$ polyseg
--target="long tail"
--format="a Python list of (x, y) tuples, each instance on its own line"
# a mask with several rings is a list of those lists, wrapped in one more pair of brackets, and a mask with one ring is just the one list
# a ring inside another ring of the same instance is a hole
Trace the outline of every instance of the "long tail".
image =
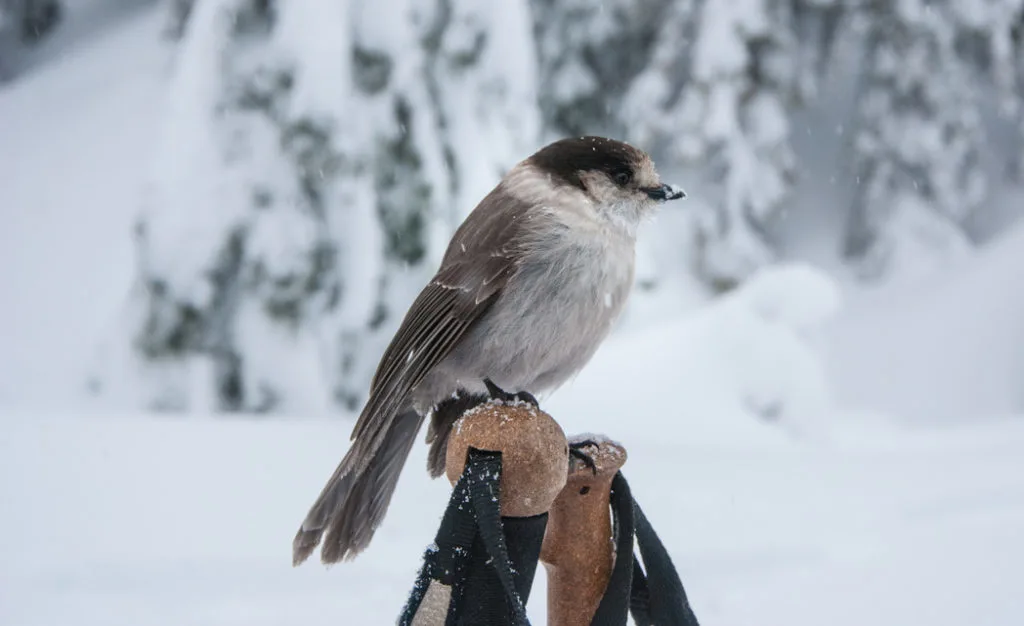
[(366, 461), (366, 451), (355, 441), (323, 489), (293, 540), (293, 566), (304, 562), (322, 541), (321, 559), (325, 564), (353, 558), (368, 546), (376, 529), (384, 518), (401, 472), (423, 420), (415, 411), (407, 411), (395, 416), (379, 446), (370, 453), (371, 458)]

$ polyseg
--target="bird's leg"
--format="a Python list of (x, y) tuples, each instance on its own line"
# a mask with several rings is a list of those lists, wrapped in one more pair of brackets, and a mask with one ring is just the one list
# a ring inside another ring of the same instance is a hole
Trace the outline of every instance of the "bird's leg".
[(460, 389), (455, 392), (452, 396), (443, 400), (434, 406), (433, 413), (440, 415), (446, 414), (453, 417), (448, 418), (448, 422), (453, 422), (461, 415), (476, 407), (489, 401), (490, 398), (484, 394), (476, 394)]
[(517, 393), (511, 393), (504, 390), (499, 387), (489, 378), (484, 378), (483, 381), (491, 398), (497, 400), (508, 402), (522, 401), (535, 407), (539, 407), (539, 403), (533, 395), (525, 391), (521, 391)]
[(484, 378), (483, 382), (491, 398), (504, 401), (511, 401), (515, 399), (514, 395), (505, 391), (499, 387), (489, 378)]
[(591, 456), (582, 450), (582, 448), (591, 447), (598, 448), (599, 444), (592, 440), (588, 440), (577, 441), (569, 443), (569, 455), (579, 460), (596, 475), (597, 471), (596, 465)]

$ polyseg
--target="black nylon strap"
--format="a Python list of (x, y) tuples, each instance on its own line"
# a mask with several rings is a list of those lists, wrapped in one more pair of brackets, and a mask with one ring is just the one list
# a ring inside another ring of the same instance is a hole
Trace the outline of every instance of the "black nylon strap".
[(632, 554), (633, 572), (632, 588), (629, 600), (629, 611), (632, 616), (636, 626), (652, 626), (653, 624), (651, 617), (650, 602), (650, 595), (645, 575), (639, 561), (635, 554)]
[[(461, 619), (460, 624), (489, 625), (515, 625), (513, 606), (498, 579), (489, 556), (481, 542), (474, 544), (472, 561), (469, 566), (464, 596), (460, 612)], [(514, 585), (522, 605), (526, 605), (536, 569), (547, 520), (547, 515), (525, 518), (502, 518)]]
[(637, 543), (647, 572), (645, 588), (649, 601), (651, 623), (661, 626), (700, 626), (693, 612), (682, 584), (670, 556), (639, 505), (634, 500), (634, 506)]
[(432, 579), (452, 587), (452, 599), (450, 603), (448, 619), (458, 618), (459, 600), (463, 594), (467, 567), (477, 533), (476, 522), (470, 502), (469, 480), (465, 472), (454, 488), (436, 534), (434, 544), (425, 551), (421, 569), (406, 605), (398, 621), (399, 626), (410, 626)]
[[(614, 523), (616, 559), (607, 589), (591, 622), (591, 626), (626, 626), (628, 613), (637, 626), (699, 626), (672, 561), (656, 533), (632, 495), (628, 483), (619, 471), (613, 478), (610, 501)], [(634, 551), (634, 536), (646, 569), (646, 573)]]
[[(529, 626), (525, 610), (533, 580), (546, 527), (547, 514), (526, 518), (500, 518), (501, 453), (480, 451), (470, 448), (466, 467), (452, 494), (433, 546), (424, 554), (424, 564), (399, 623), (403, 626), (410, 624), (432, 579), (451, 586), (452, 594), (445, 626)], [(670, 556), (640, 507), (635, 501), (625, 477), (619, 471), (612, 480), (610, 503), (613, 517), (616, 557), (608, 586), (591, 622), (591, 626), (625, 626), (631, 613), (636, 626), (699, 626)], [(634, 552), (634, 540), (644, 562)]]
[[(470, 599), (475, 610), (465, 614), (468, 619), (458, 622), (462, 624), (492, 624), (496, 626), (507, 623), (516, 626), (528, 626), (524, 600), (516, 588), (500, 514), (500, 499), (501, 453), (482, 451), (470, 448), (466, 467), (463, 476), (468, 478), (470, 500), (478, 531), (479, 543), (476, 548), (482, 547), (484, 554), (478, 549), (471, 552), (476, 558), (477, 568), (471, 568), (468, 572), (467, 588), (462, 602), (465, 606)], [(495, 581), (504, 594), (506, 602), (498, 601)], [(488, 556), (482, 564), (479, 557)], [(474, 593), (468, 592), (471, 585)]]
[(591, 622), (591, 626), (624, 626), (627, 621), (634, 568), (632, 555), (634, 538), (633, 500), (629, 486), (623, 475), (619, 471), (613, 478), (611, 486), (610, 505), (612, 510), (616, 557), (607, 588)]
[(423, 558), (424, 564), (421, 568), (406, 604), (397, 622), (398, 626), (410, 626), (420, 606), (428, 588), (431, 580), (429, 573), (436, 557), (436, 551), (432, 548), (426, 551)]
[(424, 564), (399, 622), (400, 626), (408, 626), (415, 616), (432, 579), (451, 586), (452, 593), (445, 624), (449, 626), (529, 626), (525, 608), (536, 569), (547, 521), (547, 514), (526, 518), (501, 518), (500, 513), (500, 480), (502, 468), (500, 453), (469, 449), (465, 469), (454, 489), (432, 547), (424, 554)]

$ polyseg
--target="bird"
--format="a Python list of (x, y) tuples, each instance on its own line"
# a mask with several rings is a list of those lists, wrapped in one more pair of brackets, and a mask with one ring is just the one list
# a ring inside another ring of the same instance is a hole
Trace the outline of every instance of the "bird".
[(434, 479), (444, 473), (448, 439), (454, 423), (468, 408), (489, 400), (518, 400), (537, 405), (536, 395), (550, 393), (574, 376), (589, 362), (621, 314), (634, 281), (637, 228), (665, 202), (686, 197), (682, 188), (662, 182), (650, 154), (623, 141), (596, 135), (554, 140), (510, 168), (454, 232), (436, 272), (414, 300), (382, 355), (370, 385), (367, 400), (352, 430), (348, 450), (305, 517), (293, 541), (293, 566), (303, 563), (321, 543), (321, 561), (326, 564), (353, 559), (369, 545), (390, 504), (398, 479), (423, 423), (427, 420), (428, 472)]

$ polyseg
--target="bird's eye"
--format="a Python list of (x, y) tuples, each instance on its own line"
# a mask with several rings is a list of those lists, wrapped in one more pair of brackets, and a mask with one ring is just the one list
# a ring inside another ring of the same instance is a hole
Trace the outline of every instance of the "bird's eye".
[(620, 171), (615, 173), (613, 179), (615, 183), (621, 186), (628, 184), (631, 180), (631, 174), (627, 171)]

